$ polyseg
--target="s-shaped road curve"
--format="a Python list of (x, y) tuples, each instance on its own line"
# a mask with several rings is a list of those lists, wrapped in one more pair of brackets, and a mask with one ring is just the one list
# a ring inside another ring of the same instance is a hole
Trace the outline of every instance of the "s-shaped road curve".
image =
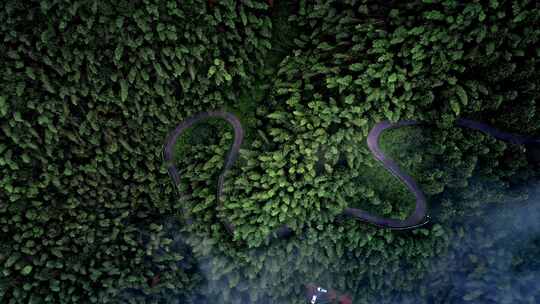
[[(367, 139), (368, 147), (373, 155), (383, 166), (387, 170), (402, 182), (415, 195), (416, 203), (414, 211), (410, 216), (403, 220), (380, 217), (363, 210), (354, 208), (345, 208), (343, 214), (364, 222), (370, 223), (380, 227), (400, 230), (413, 229), (424, 225), (430, 221), (427, 213), (426, 198), (419, 186), (410, 175), (401, 170), (399, 166), (391, 159), (385, 156), (381, 150), (378, 142), (381, 135), (385, 130), (409, 126), (421, 125), (423, 123), (416, 121), (404, 121), (393, 123), (385, 120), (376, 124), (369, 133)], [(218, 178), (217, 197), (219, 207), (223, 205), (221, 198), (225, 176), (237, 159), (244, 136), (244, 131), (239, 120), (234, 114), (224, 111), (214, 111), (202, 112), (183, 121), (170, 133), (166, 140), (163, 150), (163, 156), (169, 174), (176, 187), (180, 184), (180, 174), (174, 163), (173, 149), (178, 137), (195, 124), (209, 118), (221, 118), (228, 122), (234, 129), (234, 141), (226, 157), (223, 170)], [(481, 122), (465, 119), (458, 119), (455, 124), (460, 127), (476, 130), (512, 144), (540, 143), (540, 140), (527, 136), (504, 132)], [(284, 224), (272, 233), (277, 237), (281, 237), (291, 234), (291, 229)], [(225, 219), (222, 223), (230, 234), (234, 233), (234, 226)]]

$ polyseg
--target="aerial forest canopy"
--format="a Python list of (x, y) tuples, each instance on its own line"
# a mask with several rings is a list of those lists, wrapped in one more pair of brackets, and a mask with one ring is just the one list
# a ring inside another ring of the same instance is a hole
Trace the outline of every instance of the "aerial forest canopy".
[[(516, 145), (454, 125), (461, 117), (483, 122), (502, 130), (540, 138), (540, 4), (533, 0), (499, 1), (418, 0), (414, 1), (336, 0), (299, 1), (213, 0), (3, 0), (0, 7), (0, 303), (305, 303), (302, 284), (313, 282), (350, 294), (356, 303), (540, 303), (540, 255), (540, 145)], [(416, 120), (423, 124), (387, 131), (380, 137), (381, 148), (417, 181), (427, 197), (431, 223), (416, 230), (399, 232), (379, 228), (341, 215), (348, 206), (391, 218), (405, 219), (415, 207), (412, 194), (374, 159), (366, 143), (367, 134), (378, 121), (389, 121)], [(216, 181), (233, 140), (232, 128), (220, 119), (209, 119), (191, 128), (175, 145), (175, 164), (180, 170), (181, 184), (173, 186), (162, 158), (164, 139), (178, 123), (199, 112), (222, 109), (239, 117), (246, 134), (238, 158), (225, 180), (222, 207), (216, 200)], [(294, 232), (287, 239), (271, 239), (268, 234), (285, 224)], [(233, 236), (226, 233), (223, 218), (236, 227)]]

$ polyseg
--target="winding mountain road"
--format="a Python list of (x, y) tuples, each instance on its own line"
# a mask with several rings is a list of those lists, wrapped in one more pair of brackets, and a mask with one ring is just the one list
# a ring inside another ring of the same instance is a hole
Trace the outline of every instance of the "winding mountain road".
[[(367, 139), (368, 147), (373, 155), (388, 171), (402, 182), (414, 194), (416, 201), (415, 209), (410, 216), (403, 220), (380, 217), (363, 210), (354, 208), (345, 208), (343, 214), (364, 222), (370, 223), (380, 227), (401, 230), (417, 228), (429, 222), (427, 211), (426, 197), (418, 185), (411, 176), (401, 170), (399, 166), (382, 152), (379, 145), (379, 139), (382, 133), (386, 130), (410, 126), (422, 125), (417, 121), (403, 121), (395, 123), (383, 121), (376, 124), (369, 133)], [(221, 118), (228, 122), (234, 128), (234, 141), (226, 157), (223, 170), (218, 178), (217, 197), (218, 203), (221, 208), (223, 203), (221, 198), (225, 176), (236, 160), (244, 137), (244, 131), (239, 120), (234, 114), (223, 111), (211, 111), (200, 113), (183, 121), (167, 137), (163, 150), (163, 158), (166, 163), (168, 172), (175, 185), (178, 186), (180, 182), (180, 174), (173, 162), (174, 158), (174, 146), (179, 136), (196, 123), (209, 118)], [(514, 144), (540, 143), (540, 140), (527, 136), (504, 132), (481, 122), (465, 119), (460, 119), (455, 122), (457, 126), (479, 131), (504, 141)], [(283, 237), (292, 233), (291, 229), (284, 224), (271, 234), (277, 237)], [(222, 222), (230, 234), (234, 233), (234, 226), (226, 220)]]

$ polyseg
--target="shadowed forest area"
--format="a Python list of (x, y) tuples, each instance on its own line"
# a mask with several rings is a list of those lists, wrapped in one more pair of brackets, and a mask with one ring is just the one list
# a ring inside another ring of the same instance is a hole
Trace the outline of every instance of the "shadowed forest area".
[[(303, 1), (211, 0), (62, 0), (24, 1), (6, 0), (0, 3), (0, 262), (0, 303), (308, 303), (303, 285), (313, 283), (349, 295), (355, 303), (540, 303), (540, 144), (515, 145), (454, 125), (460, 117), (484, 122), (501, 130), (540, 138), (540, 5), (535, 1), (485, 1), (429, 0), (417, 1), (327, 0)], [(406, 218), (416, 206), (413, 194), (371, 155), (365, 139), (376, 122), (414, 120), (423, 124), (385, 131), (380, 140), (381, 149), (417, 181), (427, 198), (430, 223), (407, 232), (383, 229), (341, 215), (350, 206), (389, 218)], [(191, 128), (176, 144), (175, 164), (180, 170), (181, 186), (172, 184), (161, 155), (166, 137), (177, 124), (198, 112), (223, 109), (238, 116), (246, 133), (238, 159), (225, 179), (223, 207), (216, 200), (216, 183), (233, 140), (233, 130), (224, 120), (210, 119)], [(286, 238), (272, 239), (267, 235), (285, 223), (294, 232)], [(235, 226), (235, 233), (229, 236), (222, 223), (224, 218)]]

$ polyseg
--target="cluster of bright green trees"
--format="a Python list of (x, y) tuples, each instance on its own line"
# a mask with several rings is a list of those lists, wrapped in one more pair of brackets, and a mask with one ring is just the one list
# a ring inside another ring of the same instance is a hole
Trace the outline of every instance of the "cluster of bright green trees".
[[(0, 181), (0, 303), (126, 303), (302, 303), (300, 279), (348, 292), (358, 301), (413, 303), (441, 299), (486, 302), (497, 296), (510, 303), (540, 300), (538, 287), (526, 285), (539, 276), (527, 267), (527, 256), (505, 249), (504, 243), (523, 247), (523, 252), (538, 252), (533, 242), (510, 243), (511, 233), (491, 228), (488, 208), (501, 207), (501, 220), (511, 218), (512, 206), (531, 206), (538, 173), (527, 160), (527, 151), (472, 131), (451, 127), (457, 116), (483, 120), (505, 130), (539, 135), (540, 121), (536, 104), (540, 96), (540, 9), (534, 1), (304, 1), (292, 2), (191, 0), (187, 1), (4, 1), (0, 6)], [(434, 127), (393, 130), (383, 136), (381, 146), (418, 180), (428, 196), (434, 224), (414, 232), (398, 233), (335, 217), (348, 205), (390, 217), (406, 217), (415, 203), (410, 193), (371, 157), (364, 140), (374, 123), (383, 120), (416, 119)], [(216, 208), (216, 180), (233, 135), (223, 122), (212, 120), (197, 127), (179, 141), (177, 159), (183, 181), (178, 198), (162, 164), (161, 151), (164, 138), (177, 123), (196, 112), (215, 108), (227, 109), (239, 115), (248, 133), (238, 161), (226, 179), (224, 209)], [(497, 272), (503, 259), (513, 261), (505, 270), (526, 271), (526, 279), (501, 281)], [(290, 239), (266, 243), (269, 232), (286, 223), (296, 232)], [(225, 217), (237, 227), (235, 236), (229, 237), (220, 222)], [(499, 283), (510, 288), (528, 288), (528, 292), (514, 293), (493, 286)], [(446, 293), (448, 285), (460, 280), (471, 281)], [(186, 226), (182, 206), (193, 222)], [(540, 213), (532, 207), (529, 216)]]

